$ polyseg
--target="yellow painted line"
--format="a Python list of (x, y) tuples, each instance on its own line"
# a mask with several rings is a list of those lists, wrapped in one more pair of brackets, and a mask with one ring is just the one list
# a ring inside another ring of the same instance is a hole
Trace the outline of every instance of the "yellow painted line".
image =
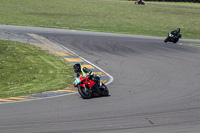
[(57, 53), (60, 55), (64, 56), (75, 55), (71, 53), (60, 52)]
[(100, 80), (100, 82), (104, 83), (108, 80)]
[(35, 97), (29, 97), (24, 96), (20, 97), (14, 97), (4, 98), (0, 98), (0, 102), (10, 102), (22, 100), (35, 99)]
[(100, 72), (92, 72), (95, 74), (99, 74), (101, 76), (106, 76), (104, 73)]
[(78, 58), (66, 58), (64, 59), (70, 62), (84, 62), (82, 59)]
[(81, 65), (81, 67), (85, 67), (89, 69), (90, 68), (91, 69), (95, 68), (93, 66), (89, 65)]
[(0, 99), (0, 102), (11, 102), (15, 100), (2, 99)]
[(51, 91), (52, 92), (77, 92), (77, 89), (65, 89), (63, 90)]
[(63, 90), (63, 92), (77, 92), (77, 90)]
[(6, 99), (13, 100), (27, 100), (29, 98), (21, 97), (11, 97)]

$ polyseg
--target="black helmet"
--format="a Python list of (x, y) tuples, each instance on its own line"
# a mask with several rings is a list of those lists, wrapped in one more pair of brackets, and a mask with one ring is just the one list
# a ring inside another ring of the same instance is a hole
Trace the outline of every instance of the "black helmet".
[(180, 29), (179, 27), (176, 31), (179, 33), (180, 33)]
[(79, 64), (74, 64), (73, 67), (75, 73), (76, 73), (81, 71), (81, 65)]

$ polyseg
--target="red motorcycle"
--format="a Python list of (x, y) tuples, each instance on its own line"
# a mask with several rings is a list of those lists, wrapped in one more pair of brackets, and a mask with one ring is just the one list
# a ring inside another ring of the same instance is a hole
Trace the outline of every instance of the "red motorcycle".
[(142, 1), (144, 0), (136, 0), (138, 1), (134, 3), (137, 5), (144, 5), (146, 4)]
[[(89, 99), (96, 96), (109, 96), (109, 92), (108, 89), (105, 84), (101, 83), (99, 84), (101, 85), (97, 85), (97, 84), (95, 81), (91, 80), (87, 77), (84, 77), (80, 76), (74, 80), (73, 85), (73, 86), (78, 88), (78, 91), (82, 98), (85, 99)], [(93, 86), (95, 85), (99, 86), (97, 87), (99, 88), (99, 92), (98, 93), (93, 90)]]

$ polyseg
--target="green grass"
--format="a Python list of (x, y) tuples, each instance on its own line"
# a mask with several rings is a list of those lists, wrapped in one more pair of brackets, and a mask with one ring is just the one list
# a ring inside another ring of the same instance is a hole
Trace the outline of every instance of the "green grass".
[[(1, 0), (0, 11), (0, 24), (13, 25), (23, 25), (30, 26), (49, 27), (80, 30), (97, 31), (104, 32), (121, 33), (142, 35), (159, 36), (167, 36), (168, 32), (181, 27), (182, 38), (200, 39), (200, 10), (189, 9), (168, 7), (164, 7), (149, 5), (142, 6), (133, 4), (136, 1), (114, 0), (101, 0), (101, 2), (94, 2), (98, 0), (36, 0), (32, 1), (28, 0)], [(185, 4), (179, 3), (175, 3), (176, 6), (195, 6), (195, 8), (200, 8), (200, 4), (194, 3)], [(124, 2), (129, 4), (124, 4), (114, 3), (113, 2)], [(162, 3), (166, 5), (171, 5), (171, 3)]]
[(152, 2), (144, 2), (147, 4), (160, 5), (171, 6), (174, 7), (172, 6), (180, 7), (195, 8), (200, 8), (200, 7), (199, 3), (187, 2), (156, 2), (150, 1)]
[(47, 52), (29, 44), (22, 43), (9, 41), (0, 40), (0, 96), (1, 98), (13, 96), (18, 96), (30, 94), (38, 93), (51, 90), (63, 89), (68, 86), (68, 88), (72, 86), (73, 79), (73, 75), (72, 64), (68, 63), (61, 57), (51, 54)]
[(196, 46), (200, 46), (200, 44), (196, 44), (188, 43), (183, 43), (186, 45)]

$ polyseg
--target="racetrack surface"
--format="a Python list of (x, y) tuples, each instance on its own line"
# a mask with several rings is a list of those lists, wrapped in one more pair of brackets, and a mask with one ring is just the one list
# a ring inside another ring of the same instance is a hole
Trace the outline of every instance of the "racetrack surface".
[[(2, 26), (0, 29), (2, 34), (6, 31), (5, 40), (7, 35), (11, 34), (16, 36), (19, 41), (21, 36), (25, 42), (36, 42), (38, 41), (28, 37), (25, 33), (33, 33), (44, 37), (55, 43), (60, 44), (73, 51), (99, 67), (114, 77), (114, 81), (108, 85), (111, 96), (86, 100), (81, 99), (79, 94), (64, 96), (48, 99), (16, 103), (0, 104), (0, 132), (5, 133), (97, 133), (184, 133), (200, 133), (200, 47), (188, 46), (170, 43), (164, 43), (162, 38), (114, 34), (91, 32), (72, 31), (52, 29), (48, 29), (36, 30), (38, 28), (26, 30), (18, 28), (6, 28)], [(193, 40), (181, 40), (179, 42), (189, 42)]]

